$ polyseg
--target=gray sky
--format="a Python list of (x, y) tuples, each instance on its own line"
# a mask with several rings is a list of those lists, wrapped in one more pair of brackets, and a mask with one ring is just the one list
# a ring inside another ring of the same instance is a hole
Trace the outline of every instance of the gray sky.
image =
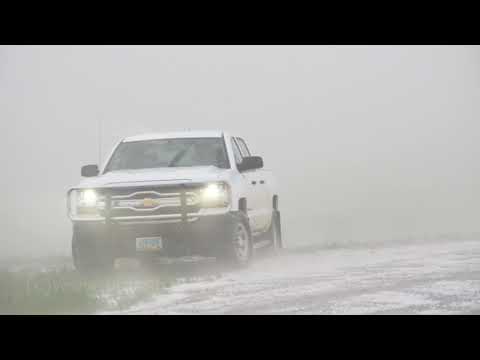
[(314, 242), (396, 240), (413, 234), (480, 231), (480, 175), (478, 134), (480, 129), (480, 48), (458, 46), (79, 46), (2, 46), (0, 50), (0, 124), (3, 137), (0, 147), (2, 197), (6, 204), (1, 209), (2, 234), (0, 244), (1, 255), (69, 254), (71, 231), (65, 208), (65, 191), (79, 181), (80, 165), (98, 162), (97, 121), (103, 119), (103, 156), (123, 136), (152, 131), (218, 128), (243, 135), (253, 152), (264, 157), (265, 165), (276, 172), (282, 186), (281, 203), (283, 224), (287, 245)]

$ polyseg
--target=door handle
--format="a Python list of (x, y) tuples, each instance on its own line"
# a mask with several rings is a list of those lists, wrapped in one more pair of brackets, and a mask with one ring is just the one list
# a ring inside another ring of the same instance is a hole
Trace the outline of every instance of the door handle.
[(256, 181), (254, 181), (250, 182), (254, 185), (256, 185)]
[(266, 181), (262, 180), (261, 179), (260, 184), (264, 184), (265, 182)]

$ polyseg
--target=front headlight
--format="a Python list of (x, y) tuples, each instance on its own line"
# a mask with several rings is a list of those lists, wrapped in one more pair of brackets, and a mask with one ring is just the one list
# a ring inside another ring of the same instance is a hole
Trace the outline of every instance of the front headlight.
[(222, 182), (216, 183), (210, 183), (205, 186), (201, 191), (201, 201), (202, 207), (209, 208), (227, 207), (230, 202), (230, 190), (227, 184)]
[(101, 212), (105, 207), (105, 202), (103, 196), (93, 189), (82, 189), (80, 190), (70, 190), (68, 197), (68, 212), (71, 219), (76, 220), (97, 220), (103, 218)]
[(81, 191), (79, 195), (80, 195), (77, 203), (78, 207), (85, 208), (92, 208), (96, 206), (98, 200), (98, 196), (95, 190), (91, 189), (87, 189), (82, 191)]

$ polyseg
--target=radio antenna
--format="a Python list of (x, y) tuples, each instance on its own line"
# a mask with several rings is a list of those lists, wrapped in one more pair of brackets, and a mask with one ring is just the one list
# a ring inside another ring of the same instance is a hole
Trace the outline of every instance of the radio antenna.
[(102, 145), (102, 143), (101, 145), (102, 139), (102, 120), (100, 117), (98, 120), (98, 165), (100, 168), (101, 164)]

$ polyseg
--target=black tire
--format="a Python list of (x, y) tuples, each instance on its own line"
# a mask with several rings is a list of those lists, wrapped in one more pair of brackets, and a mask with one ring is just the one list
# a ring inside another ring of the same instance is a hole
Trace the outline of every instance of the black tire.
[(282, 236), (281, 227), (281, 220), (280, 211), (276, 210), (274, 210), (272, 214), (272, 220), (270, 228), (268, 232), (268, 239), (272, 241), (272, 243), (271, 248), (274, 250), (278, 250), (283, 248)]
[(249, 265), (253, 256), (253, 246), (252, 237), (249, 225), (248, 217), (243, 212), (239, 212), (236, 216), (236, 218), (232, 225), (227, 229), (225, 242), (225, 248), (220, 260), (226, 262), (227, 264), (239, 267), (245, 267)]
[(83, 238), (82, 240), (75, 231), (72, 238), (72, 256), (75, 269), (81, 273), (87, 273), (110, 272), (114, 267), (114, 257), (106, 251), (94, 246)]

